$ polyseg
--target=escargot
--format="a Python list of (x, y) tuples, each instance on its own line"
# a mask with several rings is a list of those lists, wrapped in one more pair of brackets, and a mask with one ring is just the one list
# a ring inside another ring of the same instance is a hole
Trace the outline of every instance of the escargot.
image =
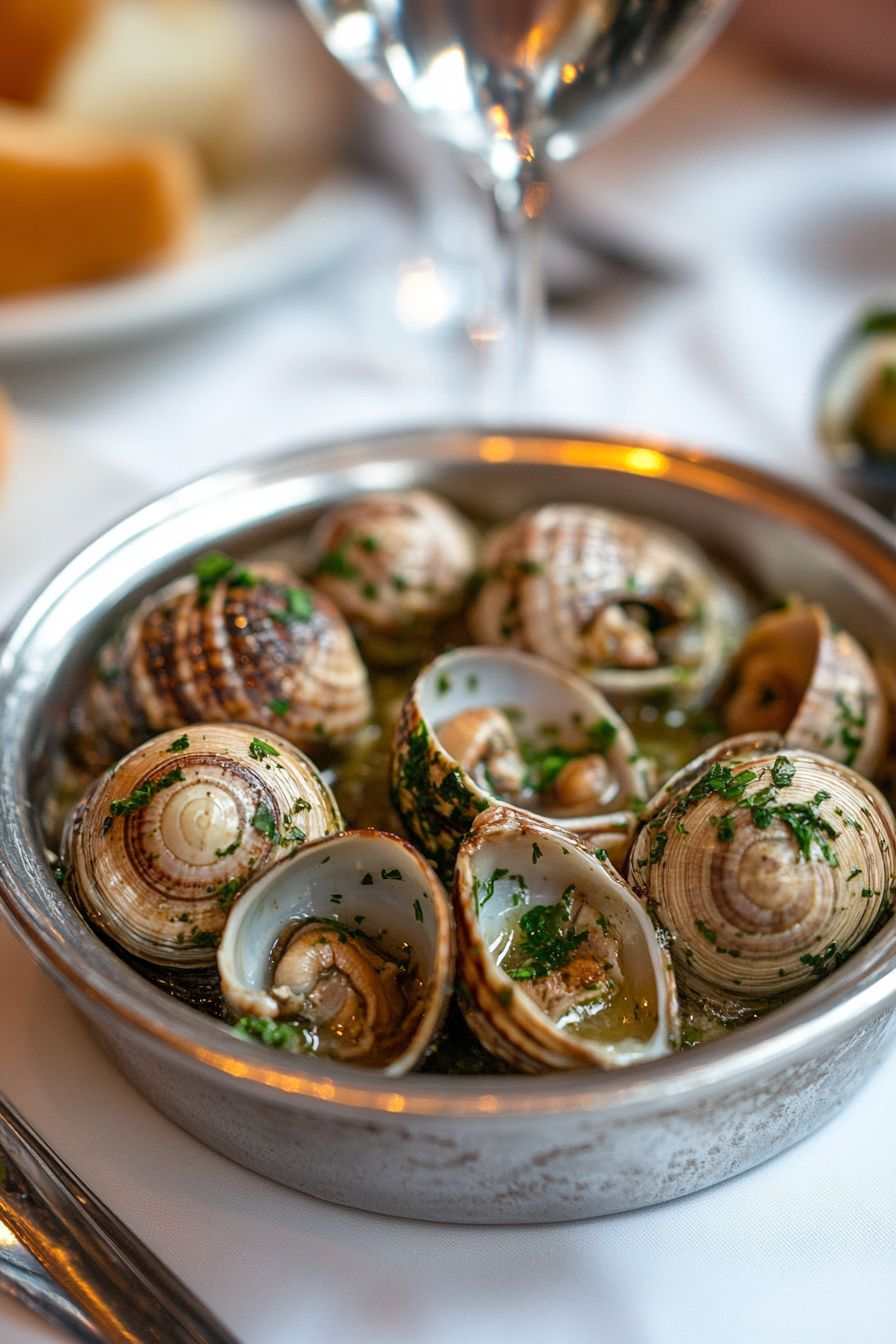
[(342, 820), (335, 800), (312, 762), (282, 737), (242, 725), (200, 724), (158, 736), (135, 750), (95, 781), (70, 815), (62, 841), (62, 867), (72, 897), (87, 917), (124, 950), (150, 963), (180, 967), (211, 965), (228, 910), (249, 879), (296, 852), (305, 842), (342, 829)]
[(391, 776), (393, 798), (407, 830), (448, 879), (459, 844), (478, 814), (494, 802), (509, 803), (529, 814), (550, 818), (623, 860), (635, 823), (635, 813), (650, 790), (650, 770), (625, 723), (593, 685), (555, 664), (521, 651), (474, 646), (450, 651), (424, 667), (404, 702), (394, 737)]
[(312, 581), (330, 597), (350, 623), (368, 659), (379, 664), (396, 665), (412, 662), (430, 647), (436, 625), (461, 608), (476, 562), (475, 536), (471, 525), (447, 502), (421, 490), (377, 492), (331, 508), (319, 520), (311, 534), (309, 546)]
[(676, 1046), (678, 1030), (678, 1005), (671, 964), (648, 917), (613, 866), (559, 828), (503, 807), (491, 807), (479, 816), (460, 848), (453, 882), (458, 928), (458, 966), (462, 984), (460, 1003), (471, 1027), (489, 1050), (525, 1071), (593, 1066), (618, 1067), (663, 1056)]
[(588, 678), (615, 703), (642, 700), (662, 692), (682, 702), (699, 701), (714, 687), (743, 623), (742, 603), (732, 584), (711, 568), (702, 553), (684, 536), (658, 524), (586, 505), (556, 504), (532, 510), (491, 532), (483, 545), (481, 588), (468, 616), (475, 639), (486, 644), (510, 644), (550, 658)]
[(671, 953), (680, 988), (715, 1002), (734, 999), (761, 1005), (808, 986), (851, 955), (891, 909), (896, 871), (896, 819), (877, 788), (842, 764), (800, 748), (787, 748), (779, 737), (733, 739), (719, 745), (673, 776), (647, 807), (629, 858), (628, 875), (632, 888), (671, 937)]
[(721, 712), (726, 731), (733, 736), (753, 732), (779, 731), (788, 744), (820, 752), (868, 776), (875, 772), (887, 743), (887, 714), (884, 694), (874, 667), (855, 639), (844, 629), (835, 629), (826, 611), (819, 604), (796, 605), (761, 616), (751, 627), (732, 664), (721, 693)]
[(196, 722), (247, 722), (280, 734), (302, 749), (316, 755), (328, 744), (348, 741), (368, 720), (372, 706), (367, 675), (352, 636), (337, 608), (323, 595), (305, 585), (284, 565), (244, 564), (216, 552), (201, 558), (193, 574), (177, 580), (146, 598), (99, 654), (97, 670), (73, 719), (76, 752), (96, 769), (158, 732)]
[(448, 898), (434, 873), (408, 843), (386, 832), (349, 831), (305, 847), (294, 859), (253, 881), (231, 910), (217, 955), (223, 994), (243, 1033), (268, 1038), (272, 1020), (294, 1029), (285, 1038), (302, 1052), (381, 1069), (392, 1077), (406, 1072), (420, 1060), (440, 1027), (455, 976), (453, 926)]

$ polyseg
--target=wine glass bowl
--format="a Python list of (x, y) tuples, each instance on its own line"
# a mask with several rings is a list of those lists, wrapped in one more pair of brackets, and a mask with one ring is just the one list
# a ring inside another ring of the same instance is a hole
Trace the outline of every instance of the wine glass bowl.
[(499, 230), (515, 257), (506, 269), (505, 284), (517, 385), (522, 380), (540, 307), (540, 274), (532, 227), (549, 201), (548, 164), (572, 157), (585, 142), (632, 112), (701, 52), (732, 5), (732, 0), (298, 0), (330, 51), (384, 102), (405, 104), (424, 132), (449, 144), (459, 153), (474, 179), (493, 194)]

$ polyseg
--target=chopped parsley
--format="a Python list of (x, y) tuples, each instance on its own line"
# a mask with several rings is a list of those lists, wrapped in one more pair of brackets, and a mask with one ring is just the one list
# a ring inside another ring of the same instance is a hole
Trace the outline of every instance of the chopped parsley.
[(166, 754), (172, 754), (185, 752), (189, 747), (190, 743), (188, 735), (184, 734), (172, 742), (166, 749)]
[(618, 729), (610, 720), (605, 717), (588, 727), (587, 734), (590, 744), (600, 755), (605, 755), (615, 741), (618, 734)]
[(781, 789), (791, 785), (796, 772), (796, 768), (791, 760), (783, 756), (777, 756), (771, 770), (772, 777), (775, 787)]
[(243, 1016), (234, 1026), (235, 1033), (244, 1039), (261, 1041), (265, 1045), (295, 1053), (306, 1051), (311, 1048), (312, 1042), (308, 1033), (289, 1024), (261, 1016)]
[(283, 698), (275, 697), (267, 702), (267, 707), (276, 715), (281, 718), (285, 718), (291, 708), (291, 702)]
[(233, 558), (221, 552), (215, 551), (202, 556), (195, 562), (193, 571), (198, 583), (198, 597), (200, 605), (204, 606), (208, 604), (212, 593), (219, 581), (231, 573), (235, 567), (235, 562)]
[(317, 566), (317, 571), (340, 579), (351, 580), (357, 578), (359, 573), (358, 567), (348, 559), (344, 545), (328, 552), (322, 556)]
[(718, 936), (715, 930), (708, 926), (705, 922), (700, 919), (694, 919), (695, 926), (700, 934), (710, 944), (716, 944)]
[(270, 806), (262, 800), (258, 803), (251, 823), (254, 829), (264, 836), (272, 843), (277, 844), (279, 839), (275, 815)]
[(424, 922), (424, 918), (421, 904), (419, 899), (415, 899), (413, 903), (414, 914), (416, 921), (422, 924)]
[(589, 937), (587, 931), (578, 932), (572, 927), (562, 927), (570, 921), (570, 896), (564, 892), (564, 899), (554, 905), (533, 905), (520, 917), (519, 929), (522, 936), (519, 949), (523, 959), (522, 963), (509, 971), (511, 978), (517, 980), (535, 979), (548, 975), (551, 971), (564, 968), (571, 960), (577, 947)]
[(176, 768), (155, 780), (151, 780), (138, 786), (125, 798), (114, 800), (110, 803), (110, 813), (112, 817), (129, 815), (145, 807), (157, 793), (175, 784), (184, 780), (185, 776), (180, 768)]
[(251, 758), (257, 761), (261, 761), (268, 757), (278, 757), (281, 753), (268, 743), (256, 737), (250, 742), (249, 749), (249, 754)]

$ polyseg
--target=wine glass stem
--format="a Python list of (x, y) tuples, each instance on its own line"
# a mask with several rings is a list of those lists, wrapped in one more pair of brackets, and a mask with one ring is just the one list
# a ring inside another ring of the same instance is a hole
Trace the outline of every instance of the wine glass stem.
[(540, 252), (540, 217), (547, 201), (548, 189), (535, 165), (525, 164), (516, 179), (498, 182), (492, 189), (497, 247), (496, 268), (499, 278), (497, 313), (490, 339), (484, 388), (484, 409), (486, 418), (510, 421), (526, 415), (533, 382), (534, 363), (544, 315), (543, 281)]

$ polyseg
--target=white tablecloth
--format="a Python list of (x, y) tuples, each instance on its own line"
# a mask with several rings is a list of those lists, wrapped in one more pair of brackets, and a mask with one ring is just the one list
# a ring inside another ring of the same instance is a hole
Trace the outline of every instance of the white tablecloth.
[[(893, 1247), (896, 1236), (896, 1158), (891, 1137), (895, 1056), (822, 1132), (755, 1172), (671, 1206), (589, 1223), (541, 1228), (468, 1228), (415, 1224), (328, 1207), (235, 1167), (172, 1126), (113, 1071), (59, 991), (35, 967), (5, 929), (0, 929), (0, 1085), (83, 1178), (249, 1344), (318, 1340), (453, 1344), (466, 1338), (529, 1344), (560, 1337), (618, 1344), (884, 1341), (893, 1338)], [(896, 250), (896, 110), (797, 86), (740, 55), (721, 49), (659, 104), (573, 169), (578, 189), (617, 223), (694, 266), (697, 278), (679, 286), (613, 285), (590, 306), (557, 322), (546, 344), (533, 419), (583, 428), (612, 426), (668, 434), (803, 473), (816, 473), (809, 412), (817, 368), (831, 341), (861, 303), (888, 293)], [(12, 485), (0, 510), (1, 618), (70, 549), (133, 503), (188, 476), (278, 442), (473, 413), (463, 385), (448, 376), (438, 341), (397, 337), (383, 304), (396, 266), (421, 246), (396, 208), (366, 198), (366, 242), (335, 271), (237, 314), (121, 348), (8, 371), (2, 376), (22, 417)], [(0, 1300), (0, 1344), (35, 1344), (58, 1336)]]

